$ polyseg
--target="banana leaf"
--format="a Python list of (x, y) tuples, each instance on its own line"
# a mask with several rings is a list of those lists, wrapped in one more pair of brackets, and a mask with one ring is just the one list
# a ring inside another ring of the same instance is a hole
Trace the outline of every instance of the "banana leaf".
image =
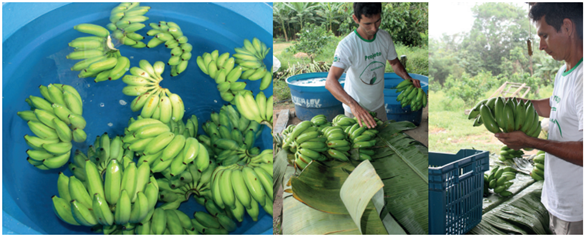
[(481, 222), (468, 233), (471, 234), (478, 234), (482, 235), (493, 234), (551, 234), (549, 227), (549, 217), (547, 211), (541, 202), (541, 191), (544, 183), (541, 181), (533, 184), (511, 197), (511, 198), (492, 210), (484, 214)]
[(409, 234), (428, 234), (428, 152), (427, 147), (403, 133), (399, 132), (410, 126), (404, 122), (398, 123), (390, 123), (380, 131), (377, 136), (376, 153), (373, 157), (372, 165), (384, 183), (384, 188), (386, 208), (388, 211)]
[(288, 162), (287, 161), (287, 153), (284, 149), (279, 149), (279, 151), (275, 156), (273, 164), (273, 195), (274, 193), (273, 201), (275, 197), (275, 196), (283, 182), (283, 177), (284, 177)]
[[(382, 234), (388, 233), (379, 215), (380, 211), (375, 206), (371, 199), (382, 187), (382, 183), (376, 176), (372, 167), (364, 166), (360, 170), (349, 179), (355, 168), (351, 163), (334, 161), (321, 163), (312, 161), (298, 176), (291, 178), (291, 189), (293, 194), (285, 194), (284, 201), (283, 234), (287, 235), (292, 234)], [(349, 182), (347, 187), (355, 187), (357, 182), (362, 184), (360, 193), (351, 188), (343, 192), (341, 190), (345, 182)], [(365, 184), (365, 180), (369, 180), (370, 185)], [(342, 195), (347, 202), (342, 201)], [(290, 187), (285, 187), (287, 191)], [(382, 199), (377, 202), (382, 203)], [(363, 190), (371, 190), (363, 192)]]

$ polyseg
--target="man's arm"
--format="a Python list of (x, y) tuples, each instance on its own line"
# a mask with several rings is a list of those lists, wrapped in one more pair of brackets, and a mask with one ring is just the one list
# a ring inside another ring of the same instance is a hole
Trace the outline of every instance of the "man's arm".
[(509, 133), (498, 133), (494, 135), (502, 142), (509, 147), (516, 150), (523, 148), (533, 148), (544, 151), (576, 165), (583, 166), (583, 141), (573, 141), (563, 142), (546, 140), (530, 137), (520, 131), (516, 131)]
[(549, 103), (549, 98), (545, 99), (535, 100), (531, 100), (532, 103), (535, 109), (539, 116), (546, 118), (549, 118), (551, 110), (551, 107)]
[(408, 74), (406, 70), (400, 62), (398, 58), (396, 58), (392, 60), (388, 60), (394, 72), (402, 78), (406, 80), (411, 80), (416, 88), (421, 88), (420, 81), (416, 79), (411, 78), (409, 74)]
[[(360, 126), (364, 126), (365, 125), (369, 128), (374, 128), (376, 125), (376, 123), (368, 111), (363, 108), (349, 95), (344, 90), (338, 80), (344, 72), (344, 69), (335, 66), (331, 66), (330, 70), (327, 77), (325, 85), (326, 88), (336, 99), (349, 106), (353, 115), (356, 117)], [(366, 124), (362, 124), (362, 120), (366, 122)]]

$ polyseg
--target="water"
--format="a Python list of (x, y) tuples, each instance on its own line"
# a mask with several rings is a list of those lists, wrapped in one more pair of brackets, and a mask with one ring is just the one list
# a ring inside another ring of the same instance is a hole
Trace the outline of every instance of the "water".
[[(290, 84), (300, 86), (320, 87), (326, 86), (325, 85), (326, 78), (325, 77), (323, 78), (312, 78), (303, 80), (299, 80), (291, 81)], [(340, 79), (339, 81), (341, 84), (345, 82), (345, 77), (344, 79)]]

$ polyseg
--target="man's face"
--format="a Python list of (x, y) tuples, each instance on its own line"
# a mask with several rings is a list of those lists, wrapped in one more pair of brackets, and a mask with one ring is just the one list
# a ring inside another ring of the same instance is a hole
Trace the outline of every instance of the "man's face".
[(544, 15), (540, 20), (536, 22), (537, 32), (540, 39), (539, 49), (543, 50), (553, 58), (558, 61), (563, 60), (566, 58), (570, 46), (569, 37), (565, 32), (567, 32), (563, 24), (559, 32), (552, 26), (547, 24)]
[(357, 19), (355, 15), (353, 15), (353, 18), (358, 25), (359, 23), (359, 28), (363, 29), (362, 30), (362, 33), (364, 33), (370, 38), (374, 36), (378, 30), (380, 26), (381, 22), (381, 13), (370, 16), (372, 17), (367, 17), (363, 14), (360, 20)]

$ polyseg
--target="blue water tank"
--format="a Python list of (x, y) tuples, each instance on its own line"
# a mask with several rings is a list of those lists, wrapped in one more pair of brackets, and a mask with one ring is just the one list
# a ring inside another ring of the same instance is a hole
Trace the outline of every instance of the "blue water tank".
[[(390, 89), (392, 88), (396, 88), (397, 85), (404, 80), (395, 73), (385, 73), (385, 87), (384, 91), (385, 103), (385, 109), (387, 113), (387, 117), (389, 120), (402, 121), (409, 121), (413, 123), (418, 126), (421, 122), (422, 118), (422, 114), (423, 108), (416, 111), (411, 111), (411, 107), (407, 106), (401, 109), (401, 104), (396, 100), (399, 93), (396, 93), (396, 89)], [(409, 74), (412, 78), (420, 80), (423, 91), (427, 93), (428, 89), (428, 77), (422, 75), (416, 74)]]
[[(120, 93), (126, 85), (121, 80), (96, 83), (91, 79), (79, 79), (76, 72), (69, 70), (77, 61), (64, 58), (73, 50), (67, 44), (75, 38), (88, 35), (74, 30), (73, 26), (82, 23), (92, 23), (104, 26), (109, 22), (110, 11), (119, 3), (5, 3), (2, 8), (3, 14), (3, 135), (2, 167), (3, 187), (3, 234), (90, 234), (89, 227), (72, 226), (58, 219), (53, 211), (51, 197), (57, 194), (57, 184), (58, 172), (62, 171), (67, 175), (71, 175), (66, 166), (56, 170), (42, 171), (29, 164), (26, 160), (28, 146), (23, 138), (25, 134), (33, 134), (16, 112), (30, 109), (24, 99), (30, 95), (41, 96), (37, 86), (53, 83), (63, 83), (75, 87), (82, 96), (84, 113), (87, 123), (86, 132), (89, 138), (83, 143), (74, 143), (74, 149), (78, 149), (85, 153), (96, 137), (106, 132), (111, 135), (122, 135), (130, 117), (136, 117), (141, 112), (132, 112), (128, 106), (134, 98)], [(151, 6), (146, 23), (171, 20), (181, 26), (184, 33), (194, 47), (193, 56), (216, 50), (233, 53), (235, 47), (242, 47), (244, 39), (258, 38), (272, 49), (272, 5), (265, 3), (143, 3), (142, 5)], [(200, 124), (208, 120), (212, 111), (217, 111), (226, 103), (221, 98), (213, 79), (201, 72), (193, 57), (185, 71), (178, 76), (170, 78), (170, 67), (166, 67), (161, 85), (181, 96), (186, 108), (185, 117), (197, 116)], [(152, 63), (159, 61), (167, 62), (170, 57), (170, 50), (164, 47), (136, 49), (128, 46), (115, 45), (121, 50), (121, 54), (129, 58), (133, 67), (138, 65), (139, 60), (145, 59)], [(261, 209), (258, 222), (253, 222), (248, 214), (233, 233), (240, 234), (272, 234), (272, 217)], [(255, 145), (263, 149), (272, 149), (272, 138), (270, 130), (264, 126), (263, 133)], [(202, 211), (206, 209), (191, 199), (179, 208), (190, 216), (195, 211)], [(247, 82), (247, 88), (255, 94), (259, 92), (260, 80)], [(263, 91), (267, 97), (273, 94), (272, 82), (270, 87)], [(270, 68), (272, 64), (272, 57), (266, 57), (264, 63)], [(145, 36), (150, 26), (137, 32)], [(142, 42), (148, 42), (149, 36)]]
[[(290, 89), (292, 101), (295, 105), (295, 112), (297, 117), (302, 120), (308, 120), (317, 115), (322, 114), (326, 116), (330, 122), (337, 114), (344, 114), (344, 110), (341, 102), (336, 99), (325, 87), (325, 81), (323, 86), (317, 86), (298, 84), (301, 81), (312, 79), (326, 78), (328, 74), (327, 72), (320, 72), (316, 73), (306, 73), (293, 76), (286, 79), (286, 81)], [(340, 79), (341, 80), (345, 79), (345, 74), (343, 74)], [(342, 87), (344, 84), (342, 81), (341, 83)]]

